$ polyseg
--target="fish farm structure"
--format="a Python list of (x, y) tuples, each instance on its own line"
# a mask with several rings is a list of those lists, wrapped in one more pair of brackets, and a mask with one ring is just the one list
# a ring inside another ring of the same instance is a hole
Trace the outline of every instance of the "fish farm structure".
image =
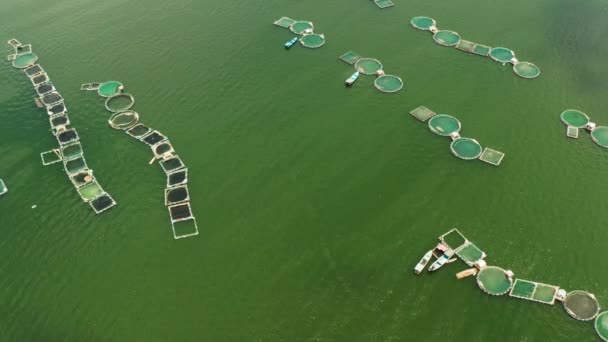
[(488, 57), (495, 61), (503, 64), (512, 63), (514, 73), (523, 78), (531, 79), (540, 76), (540, 69), (532, 63), (528, 62), (520, 62), (515, 56), (514, 51), (504, 47), (493, 47), (461, 39), (460, 35), (456, 32), (448, 30), (441, 30), (437, 28), (435, 20), (429, 17), (423, 16), (418, 16), (411, 19), (411, 25), (418, 30), (429, 31), (433, 34), (433, 40), (440, 45), (450, 47), (454, 47), (459, 50), (473, 54)]
[(132, 138), (148, 146), (151, 150), (154, 156), (151, 162), (158, 161), (166, 177), (166, 185), (164, 193), (164, 203), (169, 212), (174, 239), (180, 239), (198, 235), (198, 228), (196, 219), (192, 212), (188, 188), (188, 169), (176, 152), (167, 136), (141, 123), (139, 114), (131, 109), (136, 101), (131, 94), (123, 92), (124, 88), (123, 83), (116, 81), (107, 81), (82, 84), (80, 89), (84, 91), (96, 91), (101, 97), (105, 98), (105, 109), (111, 114), (107, 122), (111, 128), (124, 132)]
[[(454, 251), (457, 258), (473, 269), (457, 273), (458, 279), (476, 275), (476, 283), (481, 290), (489, 295), (498, 296), (507, 295), (513, 298), (550, 305), (554, 305), (557, 301), (561, 302), (567, 314), (578, 321), (594, 321), (595, 330), (603, 340), (608, 341), (608, 311), (601, 312), (601, 307), (596, 297), (591, 293), (581, 290), (567, 291), (558, 286), (517, 278), (513, 272), (497, 266), (488, 265), (485, 253), (463, 235), (458, 229), (454, 228), (439, 237), (440, 244), (449, 250)], [(464, 273), (464, 276), (458, 276)]]
[(397, 76), (384, 74), (383, 65), (378, 59), (363, 57), (352, 51), (349, 51), (338, 58), (346, 64), (352, 65), (361, 74), (370, 76), (375, 75), (374, 85), (378, 91), (386, 93), (393, 93), (397, 92), (403, 88), (404, 84), (401, 78)]
[(568, 109), (560, 114), (560, 119), (567, 127), (566, 133), (568, 137), (577, 139), (579, 135), (579, 129), (585, 129), (589, 131), (592, 139), (596, 144), (605, 148), (608, 148), (608, 126), (598, 126), (593, 122), (591, 122), (587, 114), (579, 110), (573, 109)]
[(66, 174), (84, 203), (88, 203), (97, 215), (117, 205), (114, 200), (101, 186), (86, 162), (83, 150), (77, 130), (70, 126), (70, 121), (63, 97), (55, 88), (48, 75), (41, 66), (37, 64), (38, 58), (32, 51), (31, 45), (23, 45), (16, 39), (12, 39), (7, 42), (14, 48), (15, 53), (8, 57), (14, 67), (23, 71), (33, 85), (36, 94), (35, 101), (38, 107), (44, 109), (49, 120), (51, 132), (57, 141), (58, 146), (46, 152), (40, 154), (44, 166), (62, 162)]
[(394, 3), (390, 0), (371, 0), (381, 9), (382, 9), (394, 6)]
[(446, 137), (450, 137), (452, 141), (450, 145), (450, 149), (453, 155), (464, 160), (470, 160), (479, 159), (487, 163), (497, 166), (501, 163), (505, 155), (504, 153), (487, 147), (483, 148), (475, 139), (463, 137), (460, 136), (461, 124), (459, 120), (452, 116), (447, 114), (437, 114), (430, 109), (424, 106), (420, 106), (409, 113), (420, 121), (424, 122), (428, 121), (428, 127), (435, 134)]
[(309, 21), (304, 21), (296, 20), (286, 17), (282, 17), (273, 23), (273, 24), (282, 28), (289, 29), (293, 33), (300, 36), (299, 41), (301, 45), (307, 48), (319, 48), (325, 44), (325, 34), (320, 34), (314, 33), (314, 24)]

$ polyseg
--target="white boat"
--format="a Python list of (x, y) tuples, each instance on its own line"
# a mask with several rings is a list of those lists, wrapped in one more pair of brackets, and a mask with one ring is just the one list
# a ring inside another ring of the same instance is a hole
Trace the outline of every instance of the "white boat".
[(434, 271), (440, 268), (449, 261), (452, 256), (454, 255), (454, 251), (451, 249), (449, 249), (439, 258), (429, 267), (429, 271)]
[(415, 267), (414, 269), (414, 273), (416, 274), (420, 274), (424, 269), (425, 268), (432, 257), (433, 253), (433, 250), (429, 250), (423, 257)]

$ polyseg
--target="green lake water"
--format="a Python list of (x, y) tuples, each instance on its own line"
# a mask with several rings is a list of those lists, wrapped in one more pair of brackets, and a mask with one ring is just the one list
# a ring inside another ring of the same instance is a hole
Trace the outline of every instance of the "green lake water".
[[(0, 65), (0, 174), (10, 191), (0, 199), (0, 341), (350, 341), (599, 341), (592, 323), (572, 320), (559, 303), (552, 306), (484, 294), (472, 279), (456, 280), (454, 274), (467, 266), (458, 261), (432, 274), (413, 275), (412, 268), (442, 233), (455, 226), (488, 254), (487, 263), (515, 271), (516, 277), (594, 293), (602, 305), (608, 306), (608, 273), (604, 264), (608, 239), (605, 180), (608, 176), (608, 151), (593, 143), (587, 131), (569, 140), (558, 115), (568, 107), (583, 110), (599, 125), (608, 125), (607, 1), (603, 0), (425, 1), (393, 0), (397, 6), (380, 11), (370, 0), (165, 1), (7, 0), (0, 3), (0, 30), (3, 42), (13, 37), (30, 44), (66, 102), (72, 124), (78, 131), (87, 161), (101, 185), (119, 205), (98, 216), (81, 200), (59, 164), (43, 167), (38, 154), (56, 147), (46, 115), (34, 105), (32, 85), (5, 57)], [(120, 80), (134, 97), (141, 121), (167, 135), (189, 169), (189, 191), (200, 232), (198, 237), (174, 241), (163, 195), (166, 178), (158, 165), (149, 166), (150, 149), (108, 126), (102, 97), (79, 90), (81, 82)], [(411, 28), (410, 19), (421, 14), (435, 18), (440, 29), (457, 31), (463, 39), (513, 49), (520, 61), (532, 61), (543, 73), (533, 81), (517, 77), (509, 66), (434, 43), (431, 34)], [(408, 112), (421, 105), (457, 117), (463, 126), (460, 134), (507, 154), (500, 167), (458, 159), (450, 153), (449, 138), (437, 136)], [(380, 60), (386, 73), (403, 78), (404, 90), (386, 95), (374, 89), (372, 76), (362, 76), (350, 90), (343, 83), (355, 70), (336, 58), (348, 50)], [(326, 43), (321, 49), (282, 48), (294, 34), (271, 23), (282, 16), (314, 22), (315, 32), (326, 35)]]

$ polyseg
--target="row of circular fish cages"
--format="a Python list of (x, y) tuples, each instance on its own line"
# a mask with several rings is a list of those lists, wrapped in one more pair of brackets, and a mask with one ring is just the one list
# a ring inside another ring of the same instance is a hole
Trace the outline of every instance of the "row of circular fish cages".
[(100, 185), (93, 174), (93, 170), (88, 167), (78, 133), (75, 128), (71, 128), (67, 109), (62, 96), (55, 88), (49, 77), (40, 64), (37, 64), (38, 58), (31, 50), (31, 44), (25, 48), (17, 39), (10, 39), (9, 44), (15, 48), (15, 54), (7, 58), (13, 61), (13, 67), (23, 70), (35, 89), (36, 94), (35, 101), (38, 107), (46, 109), (52, 133), (56, 139), (59, 147), (40, 154), (44, 166), (62, 162), (66, 173), (82, 200), (90, 205), (93, 210), (98, 214), (107, 210), (116, 205), (114, 200)]
[(192, 212), (188, 188), (188, 169), (176, 152), (168, 137), (160, 132), (140, 123), (140, 115), (131, 109), (135, 102), (135, 98), (131, 94), (123, 92), (124, 86), (120, 81), (108, 81), (100, 83), (86, 83), (81, 85), (81, 90), (90, 91), (96, 91), (101, 97), (105, 98), (105, 109), (112, 113), (108, 121), (109, 126), (119, 131), (123, 131), (131, 137), (147, 145), (151, 150), (154, 156), (150, 163), (158, 161), (166, 177), (166, 186), (164, 196), (164, 200), (170, 215), (174, 237), (176, 239), (197, 235), (198, 231), (196, 220)]

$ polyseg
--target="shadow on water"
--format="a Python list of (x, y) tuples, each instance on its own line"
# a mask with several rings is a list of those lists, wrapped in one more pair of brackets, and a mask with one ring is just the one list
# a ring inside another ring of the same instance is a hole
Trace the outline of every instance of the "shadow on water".
[[(605, 18), (608, 14), (608, 4), (604, 1), (593, 0), (583, 1), (563, 0), (547, 1), (547, 36), (554, 46), (560, 47), (560, 55), (574, 74), (578, 75), (578, 79), (584, 89), (595, 90), (608, 85), (608, 73), (605, 68), (600, 67), (607, 62), (605, 58), (608, 54), (608, 45), (605, 38), (608, 34), (608, 22)], [(585, 63), (581, 61), (584, 55)]]

